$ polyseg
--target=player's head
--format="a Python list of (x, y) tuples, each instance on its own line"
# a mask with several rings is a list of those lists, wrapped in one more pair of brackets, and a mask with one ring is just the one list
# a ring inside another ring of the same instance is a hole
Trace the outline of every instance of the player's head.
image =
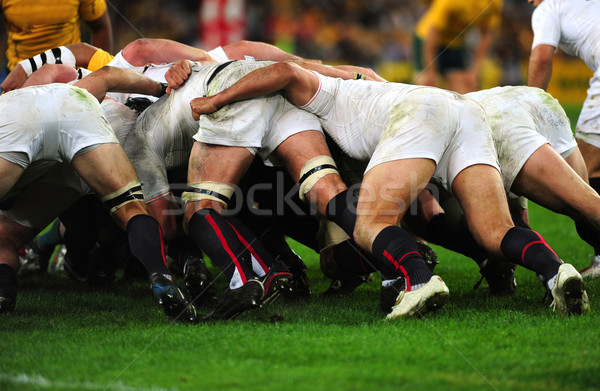
[(536, 7), (544, 0), (527, 0), (529, 4), (531, 4), (535, 7)]

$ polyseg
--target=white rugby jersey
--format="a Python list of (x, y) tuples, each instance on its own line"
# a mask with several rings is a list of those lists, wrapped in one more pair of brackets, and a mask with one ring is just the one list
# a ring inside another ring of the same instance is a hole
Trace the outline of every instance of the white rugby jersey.
[(600, 66), (600, 0), (545, 0), (533, 11), (532, 22), (532, 27), (534, 34), (532, 49), (541, 44), (559, 47), (568, 54), (579, 57), (595, 72)]

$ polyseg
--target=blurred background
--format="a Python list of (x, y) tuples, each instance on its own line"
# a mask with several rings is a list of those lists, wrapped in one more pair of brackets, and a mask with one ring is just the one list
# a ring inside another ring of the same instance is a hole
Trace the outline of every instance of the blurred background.
[[(412, 61), (412, 36), (415, 25), (427, 6), (427, 0), (107, 0), (112, 23), (116, 52), (135, 39), (143, 37), (168, 38), (209, 50), (217, 46), (245, 39), (262, 41), (274, 44), (285, 50), (307, 58), (316, 58), (330, 64), (346, 63), (370, 67), (388, 80), (409, 83), (414, 79)], [(532, 6), (525, 0), (505, 0), (501, 29), (483, 69), (480, 82), (482, 88), (504, 85), (526, 84), (527, 63), (532, 40), (531, 23)], [(591, 72), (581, 61), (559, 53), (555, 60), (552, 81), (548, 91), (563, 103), (580, 103), (584, 100)], [(477, 31), (469, 33), (466, 42), (477, 42)], [(3, 64), (6, 41), (5, 35), (0, 41), (3, 46), (0, 50)], [(3, 25), (0, 31), (5, 34)]]

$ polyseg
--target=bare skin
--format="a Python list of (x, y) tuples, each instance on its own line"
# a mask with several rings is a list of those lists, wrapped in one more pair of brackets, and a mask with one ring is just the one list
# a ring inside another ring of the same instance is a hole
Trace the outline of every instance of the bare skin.
[(539, 45), (534, 48), (530, 56), (528, 71), (528, 85), (540, 88), (546, 90), (552, 75), (552, 58), (556, 48), (550, 45)]
[(593, 223), (596, 229), (600, 230), (600, 196), (547, 144), (541, 147), (528, 159), (516, 178), (513, 185), (512, 190), (553, 211), (567, 215), (576, 220), (588, 220)]

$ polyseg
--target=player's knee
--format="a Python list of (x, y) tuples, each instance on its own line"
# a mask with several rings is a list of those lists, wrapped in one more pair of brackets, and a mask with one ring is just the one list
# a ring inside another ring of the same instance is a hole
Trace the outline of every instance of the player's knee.
[(200, 209), (210, 207), (214, 204), (220, 204), (222, 208), (227, 208), (229, 202), (234, 193), (234, 187), (228, 184), (210, 181), (202, 181), (188, 184), (188, 188), (182, 195), (182, 199), (187, 205), (191, 202), (199, 202)]
[[(141, 185), (138, 179), (134, 179), (118, 190), (102, 197), (101, 200), (110, 211), (111, 215), (115, 215), (121, 209), (130, 204), (135, 202), (143, 205), (143, 199), (144, 201)], [(142, 209), (144, 209), (142, 205)]]
[[(330, 174), (335, 174), (338, 179), (340, 177), (334, 160), (329, 156), (322, 155), (313, 158), (306, 162), (302, 168), (300, 173), (299, 184), (299, 196), (301, 200), (306, 201), (308, 193), (310, 192), (321, 179)], [(320, 188), (315, 188), (315, 190), (320, 190)]]

